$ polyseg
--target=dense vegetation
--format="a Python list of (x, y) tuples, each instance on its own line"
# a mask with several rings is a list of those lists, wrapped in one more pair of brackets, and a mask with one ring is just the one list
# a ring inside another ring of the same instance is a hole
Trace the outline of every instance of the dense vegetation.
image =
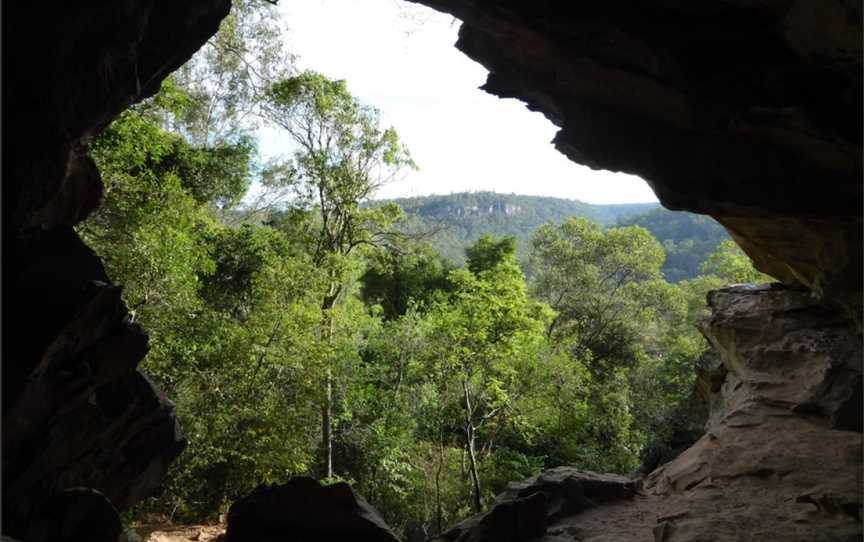
[[(646, 229), (636, 226), (605, 228), (585, 218), (560, 218), (537, 229), (527, 250), (533, 279), (527, 282), (512, 237), (481, 236), (467, 248), (462, 269), (399, 226), (404, 217), (398, 204), (369, 205), (378, 186), (414, 163), (393, 129), (381, 127), (376, 111), (355, 101), (343, 83), (311, 72), (295, 74), (274, 35), (267, 7), (235, 2), (234, 11), (208, 48), (151, 99), (121, 115), (94, 143), (92, 152), (106, 185), (104, 206), (78, 230), (104, 260), (111, 278), (123, 287), (131, 319), (148, 329), (151, 349), (142, 367), (175, 402), (190, 445), (172, 469), (164, 491), (135, 510), (136, 515), (160, 513), (177, 521), (207, 521), (260, 483), (283, 481), (298, 474), (351, 482), (407, 540), (421, 540), (489, 503), (505, 483), (560, 464), (625, 473), (635, 470), (648, 443), (666, 438), (670, 417), (692, 386), (695, 364), (707, 346), (692, 324), (704, 310), (704, 292), (726, 282), (761, 279), (734, 245), (727, 242), (706, 264), (703, 276), (673, 284), (663, 278), (664, 248)], [(295, 143), (293, 157), (261, 165), (250, 129), (258, 122), (279, 128)], [(253, 207), (239, 204), (253, 181), (263, 184), (278, 206), (259, 199)], [(218, 94), (226, 85), (238, 92)], [(243, 71), (257, 62), (263, 69)]]
[(662, 270), (668, 281), (675, 282), (696, 277), (711, 254), (717, 250), (722, 242), (731, 240), (729, 235), (721, 225), (708, 216), (672, 211), (659, 207), (645, 213), (632, 216), (620, 217), (616, 225), (623, 226), (637, 225), (649, 230), (662, 244), (667, 255)]

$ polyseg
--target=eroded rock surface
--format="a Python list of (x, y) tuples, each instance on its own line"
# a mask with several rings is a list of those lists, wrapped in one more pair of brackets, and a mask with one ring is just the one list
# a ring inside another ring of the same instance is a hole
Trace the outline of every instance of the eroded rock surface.
[(703, 331), (720, 354), (727, 373), (719, 393), (718, 411), (713, 413), (706, 435), (675, 460), (653, 472), (644, 482), (644, 491), (664, 498), (664, 507), (678, 510), (680, 514), (661, 523), (659, 541), (723, 540), (781, 540), (814, 541), (847, 540), (861, 533), (862, 493), (861, 372), (862, 340), (853, 323), (814, 301), (808, 293), (768, 287), (739, 286), (713, 292), (708, 296), (713, 315), (703, 324)]
[(553, 143), (575, 161), (592, 167), (638, 174), (647, 180), (665, 206), (712, 215), (725, 226), (761, 269), (788, 284), (800, 284), (857, 309), (861, 306), (862, 246), (862, 8), (860, 2), (833, 0), (763, 0), (747, 1), (613, 0), (570, 2), (507, 2), (500, 0), (413, 0), (452, 14), (463, 20), (457, 47), (491, 71), (483, 89), (499, 96), (518, 98), (562, 128)]
[(638, 484), (625, 478), (579, 472), (566, 468), (554, 469), (537, 478), (510, 486), (490, 513), (466, 520), (441, 538), (448, 541), (498, 540), (494, 535), (521, 513), (517, 510), (494, 521), (496, 509), (519, 508), (519, 500), (542, 494), (544, 514), (532, 524), (546, 523), (543, 536), (523, 536), (500, 539), (513, 541), (572, 542), (656, 542), (759, 541), (820, 542), (861, 540), (862, 530), (862, 435), (861, 382), (862, 338), (854, 322), (816, 301), (809, 293), (788, 290), (778, 285), (757, 287), (744, 285), (713, 292), (708, 296), (713, 315), (703, 324), (703, 331), (719, 354), (720, 367), (711, 367), (699, 389), (710, 396), (711, 411), (706, 434), (677, 458), (657, 469)]
[(399, 542), (375, 509), (359, 496), (354, 494), (349, 485), (342, 482), (327, 486), (323, 486), (313, 479), (305, 477), (294, 477), (284, 485), (262, 486), (249, 495), (231, 505), (228, 515), (225, 542), (284, 542), (304, 540), (327, 542)]

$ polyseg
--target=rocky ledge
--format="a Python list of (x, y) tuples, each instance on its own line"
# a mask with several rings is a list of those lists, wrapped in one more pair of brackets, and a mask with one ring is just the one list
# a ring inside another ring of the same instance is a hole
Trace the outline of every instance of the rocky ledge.
[(814, 301), (810, 294), (776, 287), (736, 286), (710, 293), (711, 316), (703, 325), (703, 332), (720, 355), (726, 372), (705, 436), (676, 459), (652, 472), (643, 483), (644, 492), (664, 498), (664, 506), (679, 512), (658, 525), (658, 541), (741, 540), (838, 541), (861, 536), (862, 486), (861, 336), (853, 323)]
[(661, 542), (785, 541), (796, 542), (860, 541), (862, 533), (862, 438), (861, 383), (862, 339), (853, 322), (815, 301), (809, 293), (788, 290), (778, 285), (761, 287), (742, 285), (712, 292), (708, 297), (712, 313), (701, 328), (719, 354), (722, 365), (718, 384), (710, 387), (712, 410), (705, 435), (686, 451), (638, 482), (615, 476), (581, 472), (563, 466), (509, 488), (490, 511), (469, 519), (441, 535), (440, 541), (453, 542), (505, 541), (580, 542), (646, 541)]

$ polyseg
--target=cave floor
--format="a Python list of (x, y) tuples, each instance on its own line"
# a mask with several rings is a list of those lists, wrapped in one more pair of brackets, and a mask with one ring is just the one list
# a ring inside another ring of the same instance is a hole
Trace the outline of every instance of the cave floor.
[[(182, 525), (160, 524), (150, 524), (133, 527), (133, 529), (140, 538), (140, 542), (187, 542), (191, 541), (200, 542), (212, 542), (225, 532), (225, 525)], [(133, 542), (127, 537), (121, 537), (121, 542)]]

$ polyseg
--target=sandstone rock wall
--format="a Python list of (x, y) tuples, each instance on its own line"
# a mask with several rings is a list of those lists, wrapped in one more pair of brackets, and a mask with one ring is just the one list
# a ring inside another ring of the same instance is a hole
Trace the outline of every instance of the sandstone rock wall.
[(712, 292), (709, 297), (712, 314), (702, 329), (720, 355), (726, 372), (705, 437), (676, 459), (652, 473), (644, 482), (645, 491), (664, 498), (664, 507), (677, 510), (681, 514), (664, 522), (662, 540), (679, 541), (711, 540), (778, 540), (815, 541), (848, 540), (861, 533), (862, 505), (862, 429), (861, 390), (862, 338), (852, 321), (816, 302), (810, 294), (773, 287), (738, 286)]

